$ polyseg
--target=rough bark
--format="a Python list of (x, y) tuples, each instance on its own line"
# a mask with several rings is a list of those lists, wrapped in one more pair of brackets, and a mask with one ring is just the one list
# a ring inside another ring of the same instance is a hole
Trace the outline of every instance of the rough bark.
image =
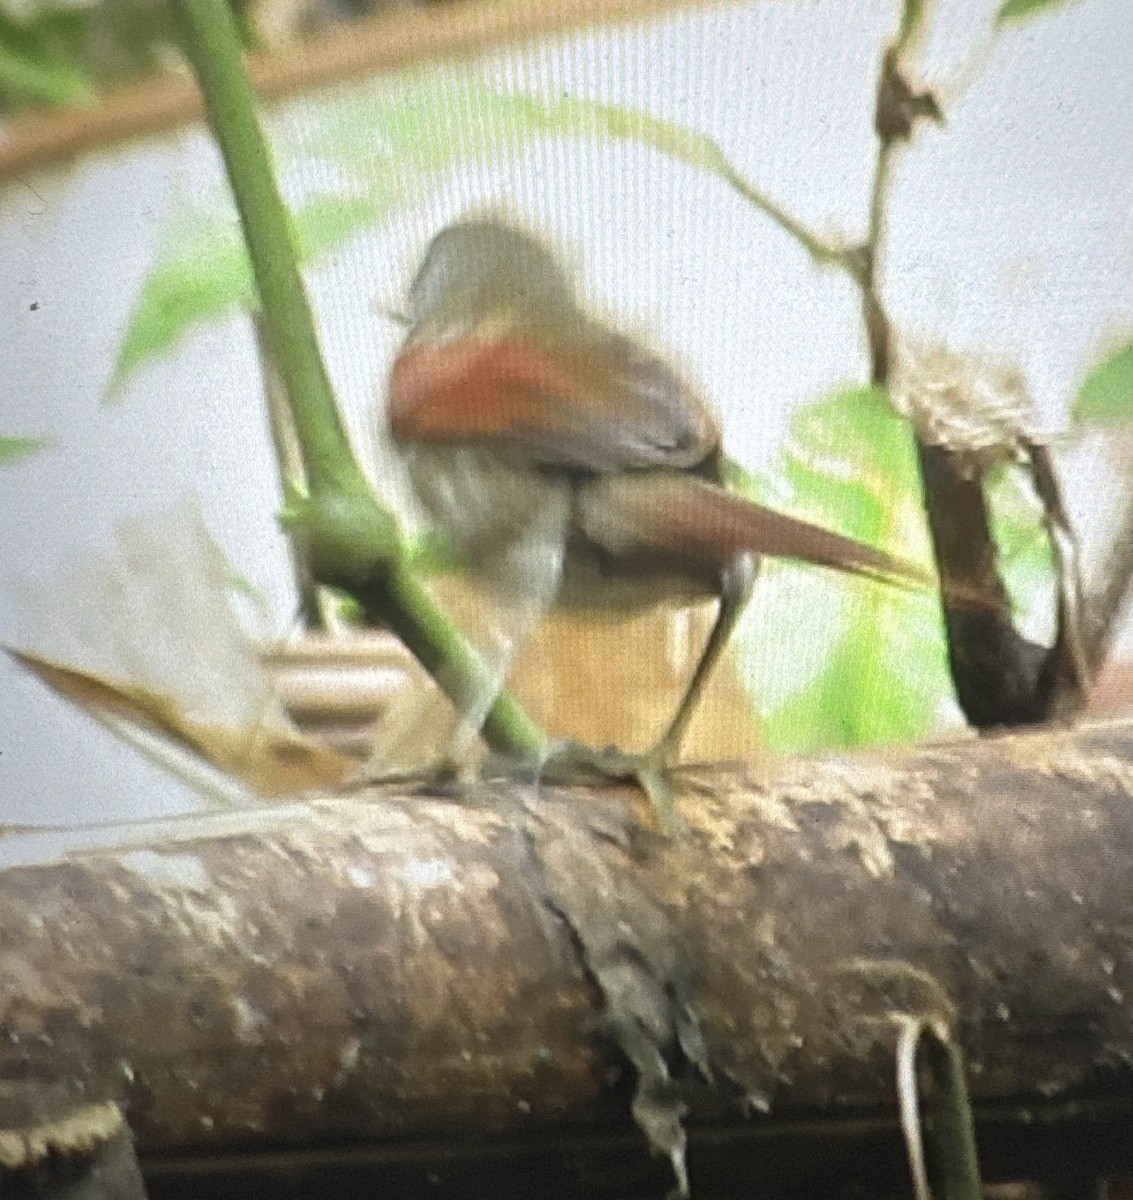
[(70, 1097), (76, 1110), (110, 1100), (122, 1105), (143, 1156), (396, 1139), (595, 1131), (631, 1108), (656, 1149), (680, 1157), (682, 1115), (717, 1135), (788, 1128), (792, 1121), (892, 1113), (894, 1016), (905, 1012), (948, 1020), (965, 1051), (980, 1112), (1063, 1116), (1092, 1109), (1128, 1126), (1133, 1107), (1133, 1028), (1126, 1001), (1133, 987), (1133, 721), (935, 746), (902, 756), (828, 759), (685, 774), (682, 802), (690, 833), (669, 841), (648, 829), (644, 806), (630, 795), (500, 784), (449, 795), (385, 789), (170, 827), (150, 840), (93, 848), (0, 872), (0, 1108), (10, 1130), (35, 1121), (37, 1096)]

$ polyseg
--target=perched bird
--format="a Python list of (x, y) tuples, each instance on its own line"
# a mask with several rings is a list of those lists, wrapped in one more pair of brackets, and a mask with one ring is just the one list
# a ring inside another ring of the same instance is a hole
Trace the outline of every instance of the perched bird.
[(672, 763), (703, 686), (749, 597), (760, 554), (777, 555), (898, 584), (925, 586), (929, 577), (917, 568), (870, 546), (780, 513), (724, 490), (721, 433), (712, 411), (672, 367), (641, 344), (586, 314), (563, 268), (535, 237), (494, 216), (458, 221), (435, 235), (409, 287), (405, 338), (390, 372), (387, 419), (418, 498), (433, 521), (499, 589), (542, 613), (550, 602), (620, 611), (719, 597), (719, 611), (707, 643), (668, 727), (644, 760), (655, 767)]

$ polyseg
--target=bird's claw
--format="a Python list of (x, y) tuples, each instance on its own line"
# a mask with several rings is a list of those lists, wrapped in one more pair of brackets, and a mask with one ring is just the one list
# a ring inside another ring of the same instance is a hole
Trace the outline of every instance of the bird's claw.
[(670, 836), (683, 832), (685, 826), (678, 809), (676, 794), (671, 782), (670, 759), (665, 746), (659, 745), (643, 753), (627, 753), (611, 745), (601, 749), (573, 741), (556, 743), (542, 763), (539, 773), (539, 780), (550, 783), (609, 782), (627, 782), (636, 784), (645, 792), (662, 832)]

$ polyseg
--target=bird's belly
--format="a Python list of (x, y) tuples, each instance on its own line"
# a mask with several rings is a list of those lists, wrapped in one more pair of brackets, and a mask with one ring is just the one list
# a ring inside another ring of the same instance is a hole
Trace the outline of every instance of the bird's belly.
[(598, 610), (626, 615), (655, 607), (689, 605), (718, 594), (718, 581), (707, 573), (676, 567), (665, 557), (643, 553), (615, 558), (596, 547), (575, 530), (566, 555), (559, 601), (563, 606), (578, 610)]
[(480, 448), (411, 445), (404, 448), (404, 460), (417, 497), (430, 518), (475, 564), (486, 565), (493, 556), (506, 553), (530, 540), (538, 529), (541, 538), (554, 537), (564, 544), (570, 513), (570, 486), (567, 478), (543, 471), (532, 465), (512, 462), (500, 454)]

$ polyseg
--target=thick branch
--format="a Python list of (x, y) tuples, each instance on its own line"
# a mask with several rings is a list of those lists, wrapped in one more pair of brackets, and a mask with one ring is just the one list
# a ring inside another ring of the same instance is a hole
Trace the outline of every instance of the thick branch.
[(1133, 1035), (1126, 998), (1133, 990), (1133, 894), (1127, 885), (1133, 834), (1133, 721), (926, 749), (902, 758), (825, 760), (782, 765), (763, 781), (738, 770), (689, 778), (683, 799), (690, 835), (670, 842), (638, 826), (645, 807), (621, 796), (504, 785), (452, 798), (385, 791), (188, 824), (170, 833), (0, 872), (0, 1078), (9, 1103), (61, 1088), (80, 1105), (121, 1101), (142, 1151), (216, 1152), (227, 1148), (511, 1132), (585, 1130), (625, 1110), (651, 1070), (653, 1118), (687, 1101), (694, 1120), (720, 1130), (750, 1128), (744, 1105), (771, 1113), (754, 1118), (761, 1129), (807, 1114), (891, 1113), (895, 1012), (947, 1018), (968, 1055), (977, 1105), (1026, 1105), (1033, 1116), (1070, 1101), (1133, 1113)]

